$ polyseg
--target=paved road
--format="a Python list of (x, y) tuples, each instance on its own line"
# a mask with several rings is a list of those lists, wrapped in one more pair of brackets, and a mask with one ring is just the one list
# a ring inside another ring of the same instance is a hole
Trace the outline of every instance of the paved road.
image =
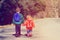
[[(60, 19), (48, 19), (50, 18), (46, 19), (47, 18), (43, 19), (39, 19), (35, 20), (35, 25), (36, 23), (35, 27), (36, 26), (33, 30), (33, 36), (29, 38), (25, 36), (21, 35), (23, 36), (17, 38), (12, 35), (14, 32), (15, 34), (14, 29), (14, 25), (9, 25), (3, 26), (6, 28), (2, 28), (5, 30), (1, 31), (2, 27), (0, 30), (0, 40), (60, 40)], [(25, 28), (26, 27), (22, 26), (22, 34), (25, 34), (26, 32)]]

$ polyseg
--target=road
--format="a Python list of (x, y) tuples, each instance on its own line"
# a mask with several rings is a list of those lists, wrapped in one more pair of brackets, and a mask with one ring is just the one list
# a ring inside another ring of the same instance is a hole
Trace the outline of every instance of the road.
[(13, 24), (9, 25), (2, 26), (5, 28), (0, 28), (0, 40), (60, 40), (60, 19), (56, 18), (58, 19), (52, 18), (43, 18), (45, 19), (40, 19), (34, 20), (35, 24), (35, 28), (33, 30), (33, 36), (29, 38), (25, 36), (24, 35), (26, 32), (25, 26), (22, 26), (21, 31), (23, 35), (21, 35), (23, 36), (17, 37), (17, 38), (12, 35), (13, 34), (15, 33), (14, 25)]

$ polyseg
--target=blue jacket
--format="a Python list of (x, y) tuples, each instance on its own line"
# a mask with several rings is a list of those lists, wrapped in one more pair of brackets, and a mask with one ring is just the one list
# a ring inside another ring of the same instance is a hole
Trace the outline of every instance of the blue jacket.
[[(13, 23), (16, 24), (22, 24), (24, 20), (23, 16), (20, 12), (19, 15), (20, 15), (22, 19), (18, 22), (17, 22), (14, 20), (14, 15), (13, 18)], [(15, 15), (17, 13), (13, 14)]]

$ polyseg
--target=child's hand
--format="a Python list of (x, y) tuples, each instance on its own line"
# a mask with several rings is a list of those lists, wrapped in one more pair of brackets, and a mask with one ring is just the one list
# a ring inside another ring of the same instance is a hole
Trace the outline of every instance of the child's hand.
[(23, 26), (23, 24), (20, 25)]
[(26, 26), (23, 24), (21, 24), (21, 26)]

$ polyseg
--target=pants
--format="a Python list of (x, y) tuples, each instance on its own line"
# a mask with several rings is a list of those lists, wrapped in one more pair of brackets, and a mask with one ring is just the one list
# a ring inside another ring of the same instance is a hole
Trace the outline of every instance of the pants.
[(32, 30), (27, 30), (27, 34), (28, 33), (32, 32)]
[(27, 35), (25, 36), (31, 37), (32, 35), (32, 30), (27, 30)]
[(16, 34), (20, 35), (21, 33), (21, 25), (19, 24), (15, 24), (15, 30)]

